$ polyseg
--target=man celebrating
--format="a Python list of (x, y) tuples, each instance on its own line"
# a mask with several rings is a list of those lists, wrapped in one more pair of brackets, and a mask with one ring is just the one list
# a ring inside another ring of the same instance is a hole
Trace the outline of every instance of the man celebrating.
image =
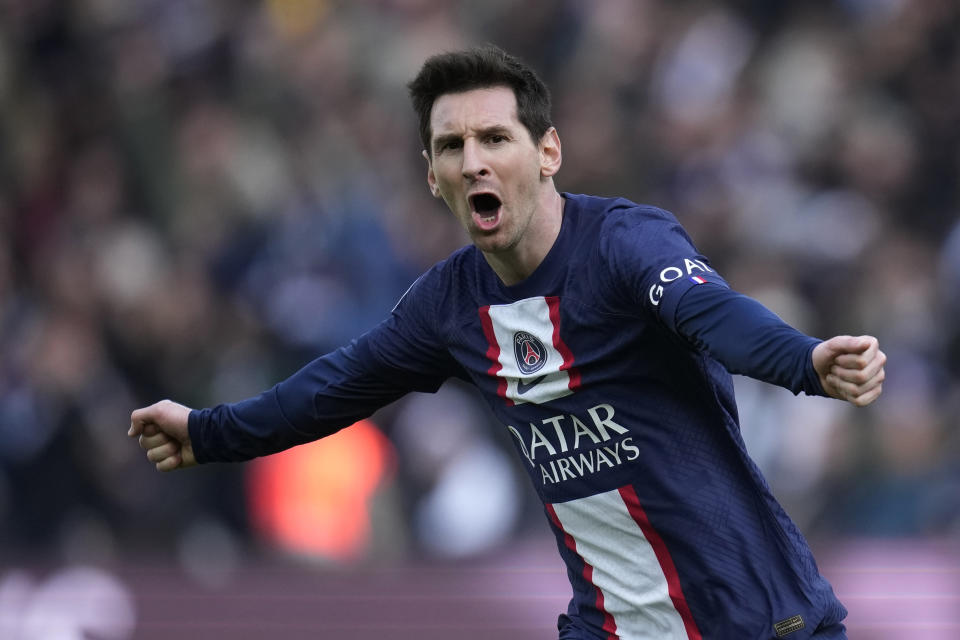
[(740, 438), (730, 372), (740, 373), (812, 395), (828, 395), (863, 407), (881, 395), (885, 358), (874, 337), (839, 336), (822, 342), (797, 332), (757, 302), (731, 290), (669, 212), (627, 201), (558, 192), (552, 179), (561, 167), (561, 144), (550, 120), (550, 93), (531, 69), (497, 48), (488, 47), (430, 57), (409, 87), (420, 125), (429, 188), (455, 215), (473, 241), (421, 276), (383, 323), (346, 346), (315, 361), (256, 398), (196, 411), (167, 400), (133, 412), (130, 430), (161, 472), (213, 461), (242, 461), (330, 435), (410, 391), (435, 391), (447, 378), (456, 377), (476, 385), (510, 434), (544, 506), (573, 588), (573, 597), (559, 624), (561, 639), (629, 638), (648, 639), (844, 638), (844, 609), (818, 571), (806, 541), (772, 495)]

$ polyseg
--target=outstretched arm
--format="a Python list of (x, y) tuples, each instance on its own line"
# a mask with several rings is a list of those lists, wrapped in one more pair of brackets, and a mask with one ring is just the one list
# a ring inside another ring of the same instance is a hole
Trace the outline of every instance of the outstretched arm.
[(614, 297), (621, 295), (632, 305), (645, 308), (670, 330), (680, 336), (696, 349), (709, 354), (729, 371), (781, 386), (794, 392), (838, 398), (859, 406), (867, 405), (881, 395), (885, 358), (873, 336), (840, 336), (821, 342), (794, 329), (757, 301), (732, 290), (693, 245), (689, 237), (672, 215), (656, 208), (639, 206), (622, 212), (602, 231), (601, 252), (609, 262)]
[(873, 336), (839, 336), (823, 341), (812, 338), (791, 327), (757, 301), (727, 288), (711, 284), (691, 287), (679, 301), (676, 310), (676, 330), (696, 347), (707, 352), (732, 372), (746, 375), (787, 388), (796, 393), (803, 391), (810, 395), (822, 395), (848, 401), (857, 406), (866, 406), (881, 394), (886, 357)]
[(133, 411), (129, 436), (138, 436), (140, 445), (159, 471), (168, 471), (216, 461), (243, 461), (266, 455), (321, 438), (371, 415), (379, 408), (403, 395), (411, 387), (388, 381), (371, 374), (364, 364), (373, 358), (357, 354), (357, 343), (315, 360), (287, 379), (261, 394), (238, 402), (196, 410), (168, 400)]
[(438, 288), (429, 282), (422, 286), (415, 285), (385, 321), (348, 345), (315, 360), (285, 380), (257, 396), (237, 402), (196, 410), (166, 400), (133, 413), (129, 435), (140, 437), (140, 443), (158, 470), (164, 471), (212, 462), (243, 461), (270, 454), (329, 435), (373, 414), (376, 410), (411, 391), (433, 392), (450, 376), (467, 377), (446, 349), (439, 347), (442, 342), (431, 323), (438, 317), (432, 296)]

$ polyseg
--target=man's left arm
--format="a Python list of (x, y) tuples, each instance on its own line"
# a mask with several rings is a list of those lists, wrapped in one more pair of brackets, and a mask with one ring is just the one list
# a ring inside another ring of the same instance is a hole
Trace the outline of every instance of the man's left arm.
[(688, 288), (676, 305), (672, 325), (678, 333), (699, 349), (704, 350), (734, 373), (742, 374), (785, 387), (796, 393), (802, 391), (810, 395), (823, 395), (848, 401), (857, 406), (867, 406), (881, 394), (886, 356), (879, 348), (878, 340), (871, 336), (839, 336), (823, 341), (805, 335), (787, 324), (758, 301), (719, 285), (706, 283)]
[(794, 329), (757, 301), (732, 290), (704, 256), (697, 251), (688, 235), (673, 215), (656, 207), (634, 206), (609, 217), (601, 232), (600, 251), (609, 268), (613, 291), (621, 294), (629, 307), (643, 309), (699, 350), (707, 352), (730, 371), (784, 387), (794, 392), (828, 396), (849, 401), (859, 407), (868, 404), (881, 394), (886, 357), (872, 336), (838, 336), (822, 342)]

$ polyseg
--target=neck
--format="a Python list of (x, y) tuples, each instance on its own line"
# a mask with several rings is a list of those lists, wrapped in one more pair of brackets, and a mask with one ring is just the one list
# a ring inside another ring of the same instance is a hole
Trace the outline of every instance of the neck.
[(485, 259), (504, 284), (510, 286), (518, 283), (529, 277), (543, 261), (557, 239), (562, 224), (565, 199), (552, 187), (542, 195), (521, 242), (507, 251), (495, 253), (483, 253)]

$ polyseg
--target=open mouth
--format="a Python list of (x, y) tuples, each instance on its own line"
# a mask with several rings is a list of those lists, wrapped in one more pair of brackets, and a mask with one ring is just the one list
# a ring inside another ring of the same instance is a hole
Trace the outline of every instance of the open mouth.
[(502, 203), (495, 195), (488, 193), (481, 193), (470, 196), (470, 201), (476, 223), (481, 229), (488, 230), (493, 229), (498, 224), (500, 211)]

